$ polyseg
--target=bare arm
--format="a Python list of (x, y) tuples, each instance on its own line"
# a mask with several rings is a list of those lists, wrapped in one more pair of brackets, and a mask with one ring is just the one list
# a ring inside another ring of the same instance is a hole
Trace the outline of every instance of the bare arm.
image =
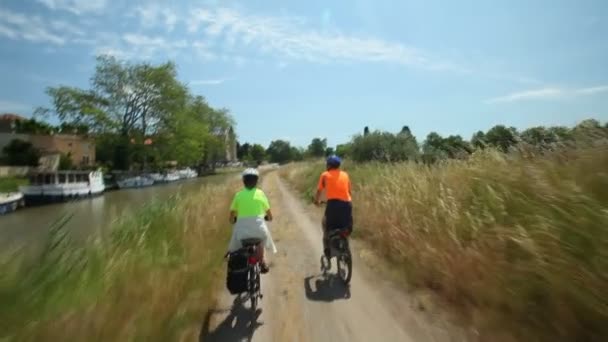
[(266, 212), (266, 217), (264, 218), (268, 221), (272, 221), (273, 220), (273, 216), (271, 211), (269, 208)]
[(230, 212), (229, 223), (232, 224), (236, 223), (237, 213), (236, 211), (232, 210)]
[(317, 205), (318, 205), (320, 204), (320, 200), (323, 190), (317, 190), (317, 191), (315, 195), (314, 203)]
[(320, 204), (320, 200), (322, 193), (325, 188), (325, 180), (323, 176), (324, 175), (321, 175), (317, 188), (316, 194), (315, 195), (314, 202), (317, 206), (318, 205)]

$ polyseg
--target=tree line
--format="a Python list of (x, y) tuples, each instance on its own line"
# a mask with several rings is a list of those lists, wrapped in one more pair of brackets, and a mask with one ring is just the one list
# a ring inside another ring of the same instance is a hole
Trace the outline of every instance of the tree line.
[(311, 158), (320, 158), (334, 154), (360, 162), (376, 161), (385, 162), (413, 161), (431, 163), (447, 159), (463, 159), (480, 149), (493, 148), (506, 153), (513, 149), (525, 147), (531, 147), (544, 150), (557, 148), (561, 146), (583, 142), (590, 142), (608, 139), (608, 122), (603, 125), (598, 120), (590, 119), (581, 122), (573, 128), (559, 126), (547, 127), (539, 126), (520, 131), (514, 127), (496, 125), (485, 132), (481, 131), (477, 132), (468, 140), (459, 135), (450, 135), (445, 137), (435, 132), (429, 133), (423, 142), (419, 143), (408, 126), (403, 126), (399, 132), (395, 133), (379, 130), (372, 131), (366, 126), (361, 134), (357, 134), (347, 143), (337, 145), (335, 149), (327, 145), (327, 138), (314, 138), (306, 149), (293, 146), (288, 141), (280, 140), (273, 141), (266, 150), (262, 145), (245, 143), (239, 146), (238, 154), (240, 160), (251, 161), (267, 160), (271, 162), (284, 163)]

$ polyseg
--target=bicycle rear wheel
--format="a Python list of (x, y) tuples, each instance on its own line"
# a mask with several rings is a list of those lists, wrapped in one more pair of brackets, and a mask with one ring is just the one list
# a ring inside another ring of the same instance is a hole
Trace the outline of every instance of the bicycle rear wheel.
[(352, 277), (352, 258), (350, 253), (343, 253), (338, 256), (337, 260), (338, 274), (342, 280), (347, 286), (350, 282)]
[(260, 285), (259, 273), (256, 266), (251, 268), (250, 272), (249, 287), (249, 293), (251, 305), (251, 309), (254, 313), (257, 309), (258, 301), (258, 297)]

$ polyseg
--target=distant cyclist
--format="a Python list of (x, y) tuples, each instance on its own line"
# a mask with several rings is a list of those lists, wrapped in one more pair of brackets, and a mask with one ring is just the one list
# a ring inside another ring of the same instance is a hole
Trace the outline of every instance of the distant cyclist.
[(350, 178), (348, 174), (340, 169), (341, 163), (341, 159), (337, 156), (333, 155), (327, 158), (326, 163), (327, 171), (323, 172), (320, 177), (315, 198), (315, 204), (319, 205), (321, 196), (324, 190), (327, 200), (327, 204), (322, 222), (323, 230), (323, 245), (325, 254), (329, 259), (328, 236), (328, 231), (339, 229), (347, 229), (351, 232), (353, 227), (352, 206), (352, 195)]
[[(241, 240), (251, 238), (256, 238), (261, 239), (264, 247), (276, 254), (276, 248), (273, 241), (265, 221), (271, 221), (273, 217), (268, 199), (263, 191), (256, 187), (259, 179), (259, 174), (256, 169), (250, 168), (243, 172), (242, 177), (244, 188), (235, 194), (230, 209), (230, 223), (234, 225), (232, 237), (229, 246), (229, 252), (234, 252), (242, 247)], [(257, 248), (262, 273), (267, 273), (269, 268), (265, 261), (264, 254), (264, 248)]]

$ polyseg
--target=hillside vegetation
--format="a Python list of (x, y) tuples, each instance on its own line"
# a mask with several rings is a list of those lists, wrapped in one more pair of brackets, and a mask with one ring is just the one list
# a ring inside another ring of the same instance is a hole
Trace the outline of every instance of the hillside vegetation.
[[(442, 160), (431, 166), (412, 162), (384, 163), (345, 163), (345, 168), (351, 175), (354, 185), (355, 230), (358, 236), (370, 242), (413, 286), (431, 289), (470, 314), (474, 324), (481, 329), (508, 329), (524, 340), (600, 341), (608, 338), (608, 221), (608, 145), (596, 142), (579, 148), (539, 149), (524, 149), (508, 154), (492, 149), (479, 149), (465, 160)], [(296, 188), (309, 197), (324, 166), (319, 164), (296, 164), (285, 171), (284, 175)]]

